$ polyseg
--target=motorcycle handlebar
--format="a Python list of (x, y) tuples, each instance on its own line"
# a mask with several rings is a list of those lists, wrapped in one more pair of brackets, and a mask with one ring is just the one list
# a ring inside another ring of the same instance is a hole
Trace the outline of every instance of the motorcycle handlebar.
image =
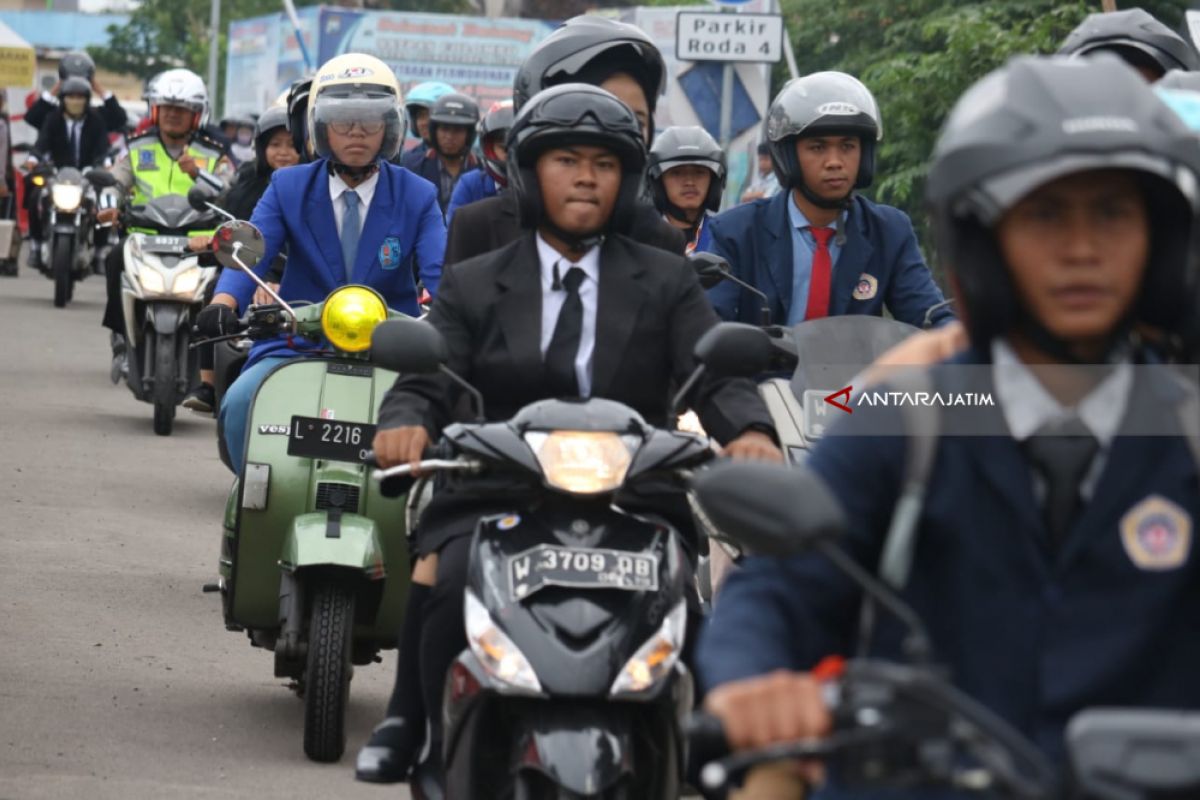
[[(426, 473), (444, 471), (477, 472), (482, 469), (482, 462), (468, 459), (452, 459), (434, 458), (420, 461), (416, 465), (410, 464), (403, 464), (387, 468), (377, 468), (372, 472), (372, 476), (375, 481), (380, 483), (391, 478), (412, 477), (414, 472)], [(368, 463), (376, 463), (372, 451)]]

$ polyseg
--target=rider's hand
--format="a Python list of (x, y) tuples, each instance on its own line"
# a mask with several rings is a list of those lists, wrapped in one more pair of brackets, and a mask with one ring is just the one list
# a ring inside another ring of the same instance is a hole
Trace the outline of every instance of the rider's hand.
[(177, 166), (191, 178), (195, 180), (201, 170), (191, 154), (184, 152), (177, 161)]
[(884, 381), (892, 369), (908, 366), (926, 366), (938, 363), (967, 349), (969, 342), (965, 327), (960, 321), (954, 320), (939, 328), (914, 334), (882, 354), (854, 383), (865, 385)]
[(27, 159), (22, 165), (22, 170), (25, 172), (32, 172), (36, 167), (38, 163), (36, 160), (31, 159)]
[(101, 86), (98, 82), (94, 76), (91, 80), (91, 87), (95, 96), (102, 99), (104, 98), (105, 93)]
[(709, 692), (705, 701), (705, 709), (721, 720), (728, 743), (733, 750), (757, 749), (771, 744), (820, 737), (829, 734), (832, 720), (822, 689), (822, 683), (810, 674), (780, 670), (766, 675), (723, 684)]
[(188, 238), (188, 249), (193, 252), (203, 252), (210, 249), (213, 237), (209, 236), (193, 236)]
[(107, 224), (114, 223), (119, 219), (119, 208), (105, 208), (97, 212), (97, 222), (101, 224)]
[[(268, 305), (276, 302), (274, 298), (260, 287), (256, 289), (253, 299), (253, 303), (257, 305)], [(267, 281), (267, 284), (273, 291), (278, 292), (279, 284)]]
[(11, 194), (6, 184), (2, 181), (0, 181), (0, 198), (6, 198)]
[(239, 322), (236, 312), (227, 305), (220, 303), (212, 303), (201, 310), (197, 316), (195, 326), (198, 332), (206, 338), (215, 338), (237, 332), (239, 328)]
[(760, 461), (774, 463), (784, 463), (783, 453), (770, 437), (763, 432), (751, 430), (743, 433), (731, 441), (724, 448), (721, 454), (734, 460), (747, 461)]
[(424, 452), (430, 444), (429, 432), (421, 425), (377, 430), (372, 446), (376, 460), (381, 467), (388, 468), (407, 463), (415, 465), (420, 461)]

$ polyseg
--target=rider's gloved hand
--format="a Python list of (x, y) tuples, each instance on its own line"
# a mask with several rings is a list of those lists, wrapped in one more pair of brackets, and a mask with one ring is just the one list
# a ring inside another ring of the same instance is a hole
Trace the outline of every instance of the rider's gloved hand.
[(203, 308), (197, 316), (195, 327), (200, 334), (207, 338), (214, 338), (231, 334), (239, 331), (239, 320), (235, 311), (227, 305), (214, 303)]

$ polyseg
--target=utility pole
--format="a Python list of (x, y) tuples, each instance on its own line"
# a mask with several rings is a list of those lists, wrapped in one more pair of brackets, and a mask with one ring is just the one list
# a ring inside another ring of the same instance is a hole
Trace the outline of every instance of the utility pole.
[(211, 0), (210, 33), (210, 40), (207, 76), (208, 92), (213, 101), (211, 110), (214, 116), (217, 116), (215, 109), (218, 92), (218, 64), (220, 21), (220, 0)]

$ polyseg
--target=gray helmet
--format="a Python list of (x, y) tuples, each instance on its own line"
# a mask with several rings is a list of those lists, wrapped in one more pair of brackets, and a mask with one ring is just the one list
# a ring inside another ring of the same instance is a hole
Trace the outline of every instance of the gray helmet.
[(90, 99), (92, 90), (89, 82), (86, 78), (79, 76), (71, 76), (64, 80), (59, 87), (59, 97), (65, 97), (69, 95), (83, 95)]
[[(607, 230), (626, 234), (633, 222), (645, 161), (645, 153), (640, 124), (630, 108), (610, 93), (596, 86), (581, 84), (564, 84), (543, 91), (531, 98), (519, 112), (507, 137), (509, 186), (519, 208), (522, 227), (532, 228), (545, 222), (541, 193), (535, 168), (538, 157), (547, 150), (567, 144), (600, 146), (610, 149), (621, 160), (622, 176), (620, 191)], [(590, 243), (560, 232), (565, 238), (584, 250)]]
[(650, 151), (647, 163), (647, 175), (650, 181), (654, 204), (659, 211), (685, 220), (682, 211), (669, 201), (662, 180), (664, 173), (675, 167), (686, 165), (697, 165), (709, 169), (713, 174), (704, 203), (704, 208), (715, 213), (719, 210), (727, 176), (726, 156), (717, 142), (704, 128), (696, 126), (673, 126), (667, 128), (656, 138)]
[(480, 120), (480, 111), (477, 103), (465, 95), (457, 93), (450, 93), (442, 96), (431, 106), (429, 118), (429, 139), (435, 149), (437, 148), (436, 130), (439, 125), (455, 125), (467, 128), (467, 137), (464, 153), (471, 148), (477, 136), (477, 127)]
[(265, 110), (256, 120), (254, 134), (254, 145), (256, 160), (256, 167), (262, 175), (267, 170), (266, 147), (275, 132), (282, 130), (288, 130), (289, 119), (288, 110), (285, 106), (272, 106)]
[(1173, 69), (1193, 70), (1200, 69), (1200, 59), (1191, 44), (1140, 7), (1120, 11), (1090, 14), (1067, 36), (1058, 52), (1064, 55), (1084, 55), (1104, 50), (1115, 52), (1129, 63), (1136, 65), (1144, 63), (1156, 65), (1161, 74)]
[(64, 81), (73, 76), (82, 77), (90, 83), (95, 73), (95, 63), (89, 54), (83, 51), (72, 51), (63, 56), (59, 63), (58, 72), (60, 80)]
[(1096, 169), (1126, 169), (1138, 173), (1147, 185), (1145, 192), (1152, 228), (1150, 260), (1134, 317), (1168, 331), (1177, 330), (1196, 296), (1197, 270), (1190, 251), (1195, 215), (1200, 206), (1196, 189), (1200, 178), (1200, 141), (1137, 75), (1112, 55), (1081, 62), (1068, 59), (1024, 56), (987, 75), (961, 97), (948, 117), (933, 154), (926, 184), (926, 199), (934, 221), (938, 247), (954, 272), (972, 340), (985, 343), (1021, 324), (1048, 353), (1061, 354), (1061, 344), (1030, 320), (1020, 305), (1007, 269), (1003, 265), (992, 228), (1006, 211), (1033, 190), (1065, 175)]
[(820, 72), (788, 81), (769, 106), (764, 128), (776, 173), (781, 185), (802, 190), (809, 196), (812, 192), (805, 186), (795, 144), (797, 138), (827, 135), (856, 135), (860, 138), (862, 151), (858, 173), (854, 184), (854, 188), (866, 188), (872, 183), (875, 170), (876, 144), (882, 137), (882, 124), (877, 103), (871, 92), (857, 79), (842, 72)]

